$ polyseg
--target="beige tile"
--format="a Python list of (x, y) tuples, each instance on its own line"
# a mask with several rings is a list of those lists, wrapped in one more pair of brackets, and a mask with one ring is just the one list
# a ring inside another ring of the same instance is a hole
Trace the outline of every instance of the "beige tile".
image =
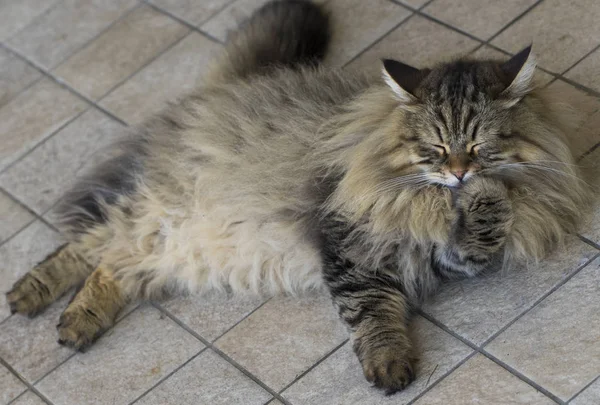
[(425, 311), (457, 333), (476, 344), (481, 344), (519, 315), (554, 286), (590, 259), (596, 254), (596, 250), (572, 236), (565, 249), (556, 253), (536, 266), (528, 268), (517, 268), (506, 274), (499, 274), (447, 284), (424, 305)]
[(2, 48), (0, 48), (0, 107), (4, 106), (10, 100), (14, 97), (23, 89), (38, 79), (42, 75), (37, 70), (26, 63), (18, 57)]
[(266, 404), (268, 405), (283, 405), (283, 403), (282, 403), (278, 400), (276, 399), (275, 399), (271, 400), (271, 401)]
[(600, 92), (600, 50), (597, 50), (587, 57), (568, 72), (565, 76), (567, 78)]
[(342, 342), (348, 337), (345, 327), (341, 324), (328, 296), (323, 294), (315, 297), (295, 298), (275, 298), (271, 300), (215, 342), (216, 346), (274, 390), (280, 390), (297, 376)]
[(595, 379), (597, 380), (588, 387), (581, 393), (574, 398), (569, 404), (572, 405), (597, 405), (600, 400), (600, 379)]
[(579, 0), (566, 2), (562, 0), (548, 0), (543, 2), (492, 41), (492, 43), (512, 53), (516, 52), (533, 41), (539, 64), (543, 67), (553, 72), (562, 73), (596, 46), (600, 41), (600, 23), (600, 8), (595, 0)]
[(33, 220), (34, 216), (2, 191), (0, 191), (0, 243), (7, 239), (29, 222)]
[[(491, 47), (487, 46), (484, 46), (469, 55), (475, 58), (484, 60), (487, 59), (503, 61), (507, 61), (509, 58), (509, 56)], [(547, 73), (538, 68), (536, 71), (534, 79), (537, 81), (539, 87), (544, 87), (554, 79), (554, 76)]]
[(97, 341), (87, 352), (78, 354), (55, 370), (35, 386), (54, 403), (67, 404), (105, 404), (128, 403), (143, 393), (202, 349), (203, 345), (184, 330), (151, 306), (141, 307), (116, 325)]
[(378, 75), (381, 70), (381, 58), (393, 58), (418, 68), (425, 67), (440, 62), (446, 61), (456, 57), (465, 55), (475, 48), (478, 43), (465, 36), (436, 23), (419, 16), (413, 16), (399, 27), (349, 65), (351, 68), (363, 69)]
[(7, 404), (16, 397), (28, 388), (13, 374), (6, 368), (2, 365), (0, 365), (0, 404)]
[(64, 0), (40, 17), (30, 26), (9, 40), (8, 44), (38, 64), (48, 69), (55, 66), (98, 34), (128, 10), (137, 4), (137, 0)]
[(486, 350), (562, 399), (567, 400), (584, 387), (600, 374), (600, 300), (600, 259), (597, 259), (524, 316), (488, 345)]
[(359, 0), (330, 0), (325, 7), (331, 11), (332, 19), (332, 39), (326, 57), (326, 62), (333, 66), (343, 66), (362, 51), (400, 23), (411, 14), (408, 10), (387, 0), (378, 0), (367, 2)]
[(226, 7), (205, 23), (201, 25), (200, 29), (221, 41), (225, 42), (227, 38), (228, 32), (236, 29), (243, 22), (255, 11), (268, 2), (270, 0), (236, 0)]
[(600, 99), (592, 96), (584, 92), (561, 80), (557, 80), (548, 86), (555, 94), (558, 99), (566, 102), (575, 108), (581, 116), (582, 121), (577, 131), (570, 136), (576, 156), (581, 155), (586, 152), (600, 141), (600, 105)]
[(175, 373), (144, 397), (137, 404), (143, 405), (160, 405), (167, 404), (190, 405), (206, 404), (215, 405), (262, 405), (272, 396), (253, 381), (214, 352), (207, 349), (196, 358)]
[(382, 391), (375, 390), (364, 378), (360, 364), (351, 347), (351, 343), (347, 343), (297, 382), (283, 392), (283, 396), (294, 404), (318, 405), (325, 404), (331, 405), (390, 404), (408, 403), (428, 386), (436, 381), (473, 351), (471, 349), (429, 322), (420, 317), (412, 323), (414, 339), (413, 340), (417, 346), (417, 354), (421, 360), (417, 363), (417, 379), (404, 391), (391, 396), (385, 396)]
[(89, 173), (95, 165), (109, 157), (108, 145), (120, 138), (124, 137), (125, 129), (120, 124), (96, 109), (91, 109), (79, 117), (8, 170), (0, 175), (0, 185), (39, 214), (43, 213), (58, 201), (66, 191), (70, 189), (77, 179)]
[(500, 2), (493, 0), (464, 0), (460, 1), (452, 0), (436, 0), (423, 9), (424, 12), (446, 23), (463, 31), (471, 34), (480, 39), (486, 40), (499, 31), (520, 14), (537, 1), (535, 0), (507, 0)]
[(264, 302), (266, 298), (254, 297), (250, 296), (246, 297), (230, 297), (224, 294), (215, 294), (217, 293), (204, 296), (197, 296), (179, 297), (171, 299), (163, 304), (166, 309), (190, 328), (207, 340), (212, 341), (216, 339), (233, 326), (249, 314)]
[(416, 405), (479, 404), (510, 405), (547, 405), (554, 404), (554, 402), (530, 386), (480, 354), (478, 354), (462, 365), (425, 395), (415, 402)]
[(54, 72), (68, 83), (89, 98), (96, 99), (100, 97), (155, 57), (162, 51), (186, 34), (188, 30), (185, 26), (145, 5), (139, 7), (120, 20), (88, 45), (58, 66)]
[(5, 319), (10, 313), (10, 312), (5, 300), (5, 293), (9, 291), (14, 283), (23, 275), (30, 270), (33, 266), (55, 250), (63, 241), (59, 235), (40, 221), (35, 221), (22, 231), (0, 247), (0, 257), (2, 261), (0, 265), (0, 320)]
[(5, 40), (26, 26), (38, 16), (44, 13), (61, 0), (0, 0), (0, 40)]
[(193, 0), (150, 0), (154, 5), (194, 25), (200, 24), (210, 18), (235, 0), (205, 0), (201, 1)]
[(35, 382), (72, 355), (73, 351), (58, 344), (56, 328), (60, 315), (68, 304), (69, 297), (65, 297), (52, 305), (40, 315), (32, 319), (19, 315), (14, 315), (0, 325), (0, 356), (6, 361), (19, 373), (31, 383)]
[(85, 103), (71, 93), (47, 79), (43, 79), (20, 94), (0, 110), (0, 171), (13, 162), (76, 115), (87, 107)]
[(183, 95), (199, 85), (212, 59), (219, 50), (221, 46), (194, 32), (166, 52), (123, 84), (114, 90), (102, 100), (101, 105), (129, 123), (139, 123), (142, 119), (152, 115), (164, 107), (167, 102)]
[(45, 405), (46, 403), (38, 396), (34, 393), (30, 391), (24, 394), (11, 404), (12, 405)]

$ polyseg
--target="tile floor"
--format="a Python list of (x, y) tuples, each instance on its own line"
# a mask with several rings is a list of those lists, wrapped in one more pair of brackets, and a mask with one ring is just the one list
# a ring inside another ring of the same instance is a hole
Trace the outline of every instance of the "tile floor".
[[(424, 307), (414, 323), (420, 357), (417, 380), (405, 391), (389, 398), (366, 385), (345, 334), (326, 296), (260, 299), (216, 296), (176, 298), (165, 302), (128, 307), (115, 326), (86, 353), (74, 353), (56, 344), (54, 325), (68, 298), (61, 300), (35, 320), (10, 315), (2, 293), (0, 300), (0, 404), (319, 404), (547, 404), (600, 405), (600, 208), (594, 218), (559, 251), (542, 263), (505, 274), (448, 285)], [(51, 219), (54, 205), (76, 178), (106, 156), (101, 149), (172, 98), (198, 84), (209, 59), (219, 52), (228, 30), (266, 0), (0, 0), (0, 291), (6, 291), (15, 280), (62, 241)], [(540, 63), (539, 82), (557, 89), (587, 114), (579, 133), (581, 160), (593, 168), (600, 159), (600, 6), (598, 0), (403, 0), (324, 0), (333, 12), (335, 29), (328, 65), (378, 70), (378, 58), (389, 55), (420, 67), (458, 54), (503, 58), (532, 41)]]

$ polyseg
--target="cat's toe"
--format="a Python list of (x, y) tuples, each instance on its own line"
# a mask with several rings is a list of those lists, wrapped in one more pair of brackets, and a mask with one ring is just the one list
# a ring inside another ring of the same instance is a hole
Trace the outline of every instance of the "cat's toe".
[(83, 351), (95, 341), (106, 328), (99, 320), (98, 316), (91, 310), (79, 306), (72, 308), (69, 306), (61, 316), (56, 327), (59, 335), (58, 342), (60, 344), (78, 350)]
[(391, 395), (406, 388), (415, 378), (414, 365), (413, 360), (407, 357), (399, 356), (391, 351), (388, 356), (377, 356), (374, 358), (368, 358), (362, 361), (363, 371), (366, 379), (376, 387), (384, 390), (387, 395)]
[(14, 285), (12, 289), (6, 293), (6, 300), (12, 314), (19, 313), (31, 317), (36, 316), (46, 308), (52, 300), (50, 299), (48, 289), (38, 280), (33, 277), (26, 275)]

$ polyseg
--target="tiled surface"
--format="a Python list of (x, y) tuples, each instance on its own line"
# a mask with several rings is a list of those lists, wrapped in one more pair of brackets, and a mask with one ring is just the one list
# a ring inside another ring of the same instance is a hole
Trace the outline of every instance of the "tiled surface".
[(522, 381), (479, 353), (462, 365), (453, 373), (425, 395), (415, 402), (415, 405), (447, 405), (449, 398), (454, 404), (513, 404), (546, 405), (553, 404), (554, 402)]
[[(580, 268), (600, 250), (600, 203), (580, 232), (598, 246), (592, 246), (573, 236), (566, 248), (538, 265), (447, 286), (423, 307), (424, 317), (414, 319), (414, 338), (421, 359), (417, 366), (417, 380), (404, 392), (388, 398), (365, 382), (345, 331), (326, 296), (295, 298), (231, 298), (222, 295), (175, 297), (156, 305), (129, 306), (117, 324), (86, 353), (75, 353), (56, 344), (55, 323), (70, 297), (65, 297), (34, 320), (11, 315), (0, 293), (0, 359), (32, 385), (33, 391), (0, 364), (0, 404), (35, 405), (46, 403), (34, 391), (55, 405), (116, 404), (387, 404), (533, 404), (570, 403), (577, 405), (600, 404), (599, 300), (600, 258)], [(41, 220), (74, 181), (110, 152), (100, 152), (108, 143), (125, 135), (123, 122), (133, 126), (163, 107), (166, 102), (198, 86), (230, 30), (267, 0), (0, 0), (0, 292), (7, 291), (19, 277), (61, 243), (61, 237)], [(538, 80), (586, 115), (572, 139), (581, 155), (600, 142), (600, 49), (600, 3), (594, 0), (561, 1), (387, 0), (319, 0), (332, 11), (335, 32), (326, 64), (368, 70), (378, 75), (381, 57), (394, 57), (417, 67), (473, 52), (474, 58), (507, 58), (502, 51), (514, 53), (533, 40), (540, 67), (565, 77), (538, 72)], [(578, 163), (592, 168), (590, 182), (599, 181), (600, 147)], [(97, 103), (99, 109), (77, 95)], [(533, 4), (532, 10), (516, 18)]]

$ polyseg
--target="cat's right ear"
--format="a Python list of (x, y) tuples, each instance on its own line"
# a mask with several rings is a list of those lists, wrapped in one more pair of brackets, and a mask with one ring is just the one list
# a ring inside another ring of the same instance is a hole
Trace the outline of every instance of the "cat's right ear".
[(430, 71), (426, 70), (420, 70), (395, 60), (388, 59), (384, 59), (382, 72), (383, 78), (386, 83), (392, 90), (400, 101), (404, 103), (413, 103), (419, 101), (415, 95), (415, 91), (422, 81)]

